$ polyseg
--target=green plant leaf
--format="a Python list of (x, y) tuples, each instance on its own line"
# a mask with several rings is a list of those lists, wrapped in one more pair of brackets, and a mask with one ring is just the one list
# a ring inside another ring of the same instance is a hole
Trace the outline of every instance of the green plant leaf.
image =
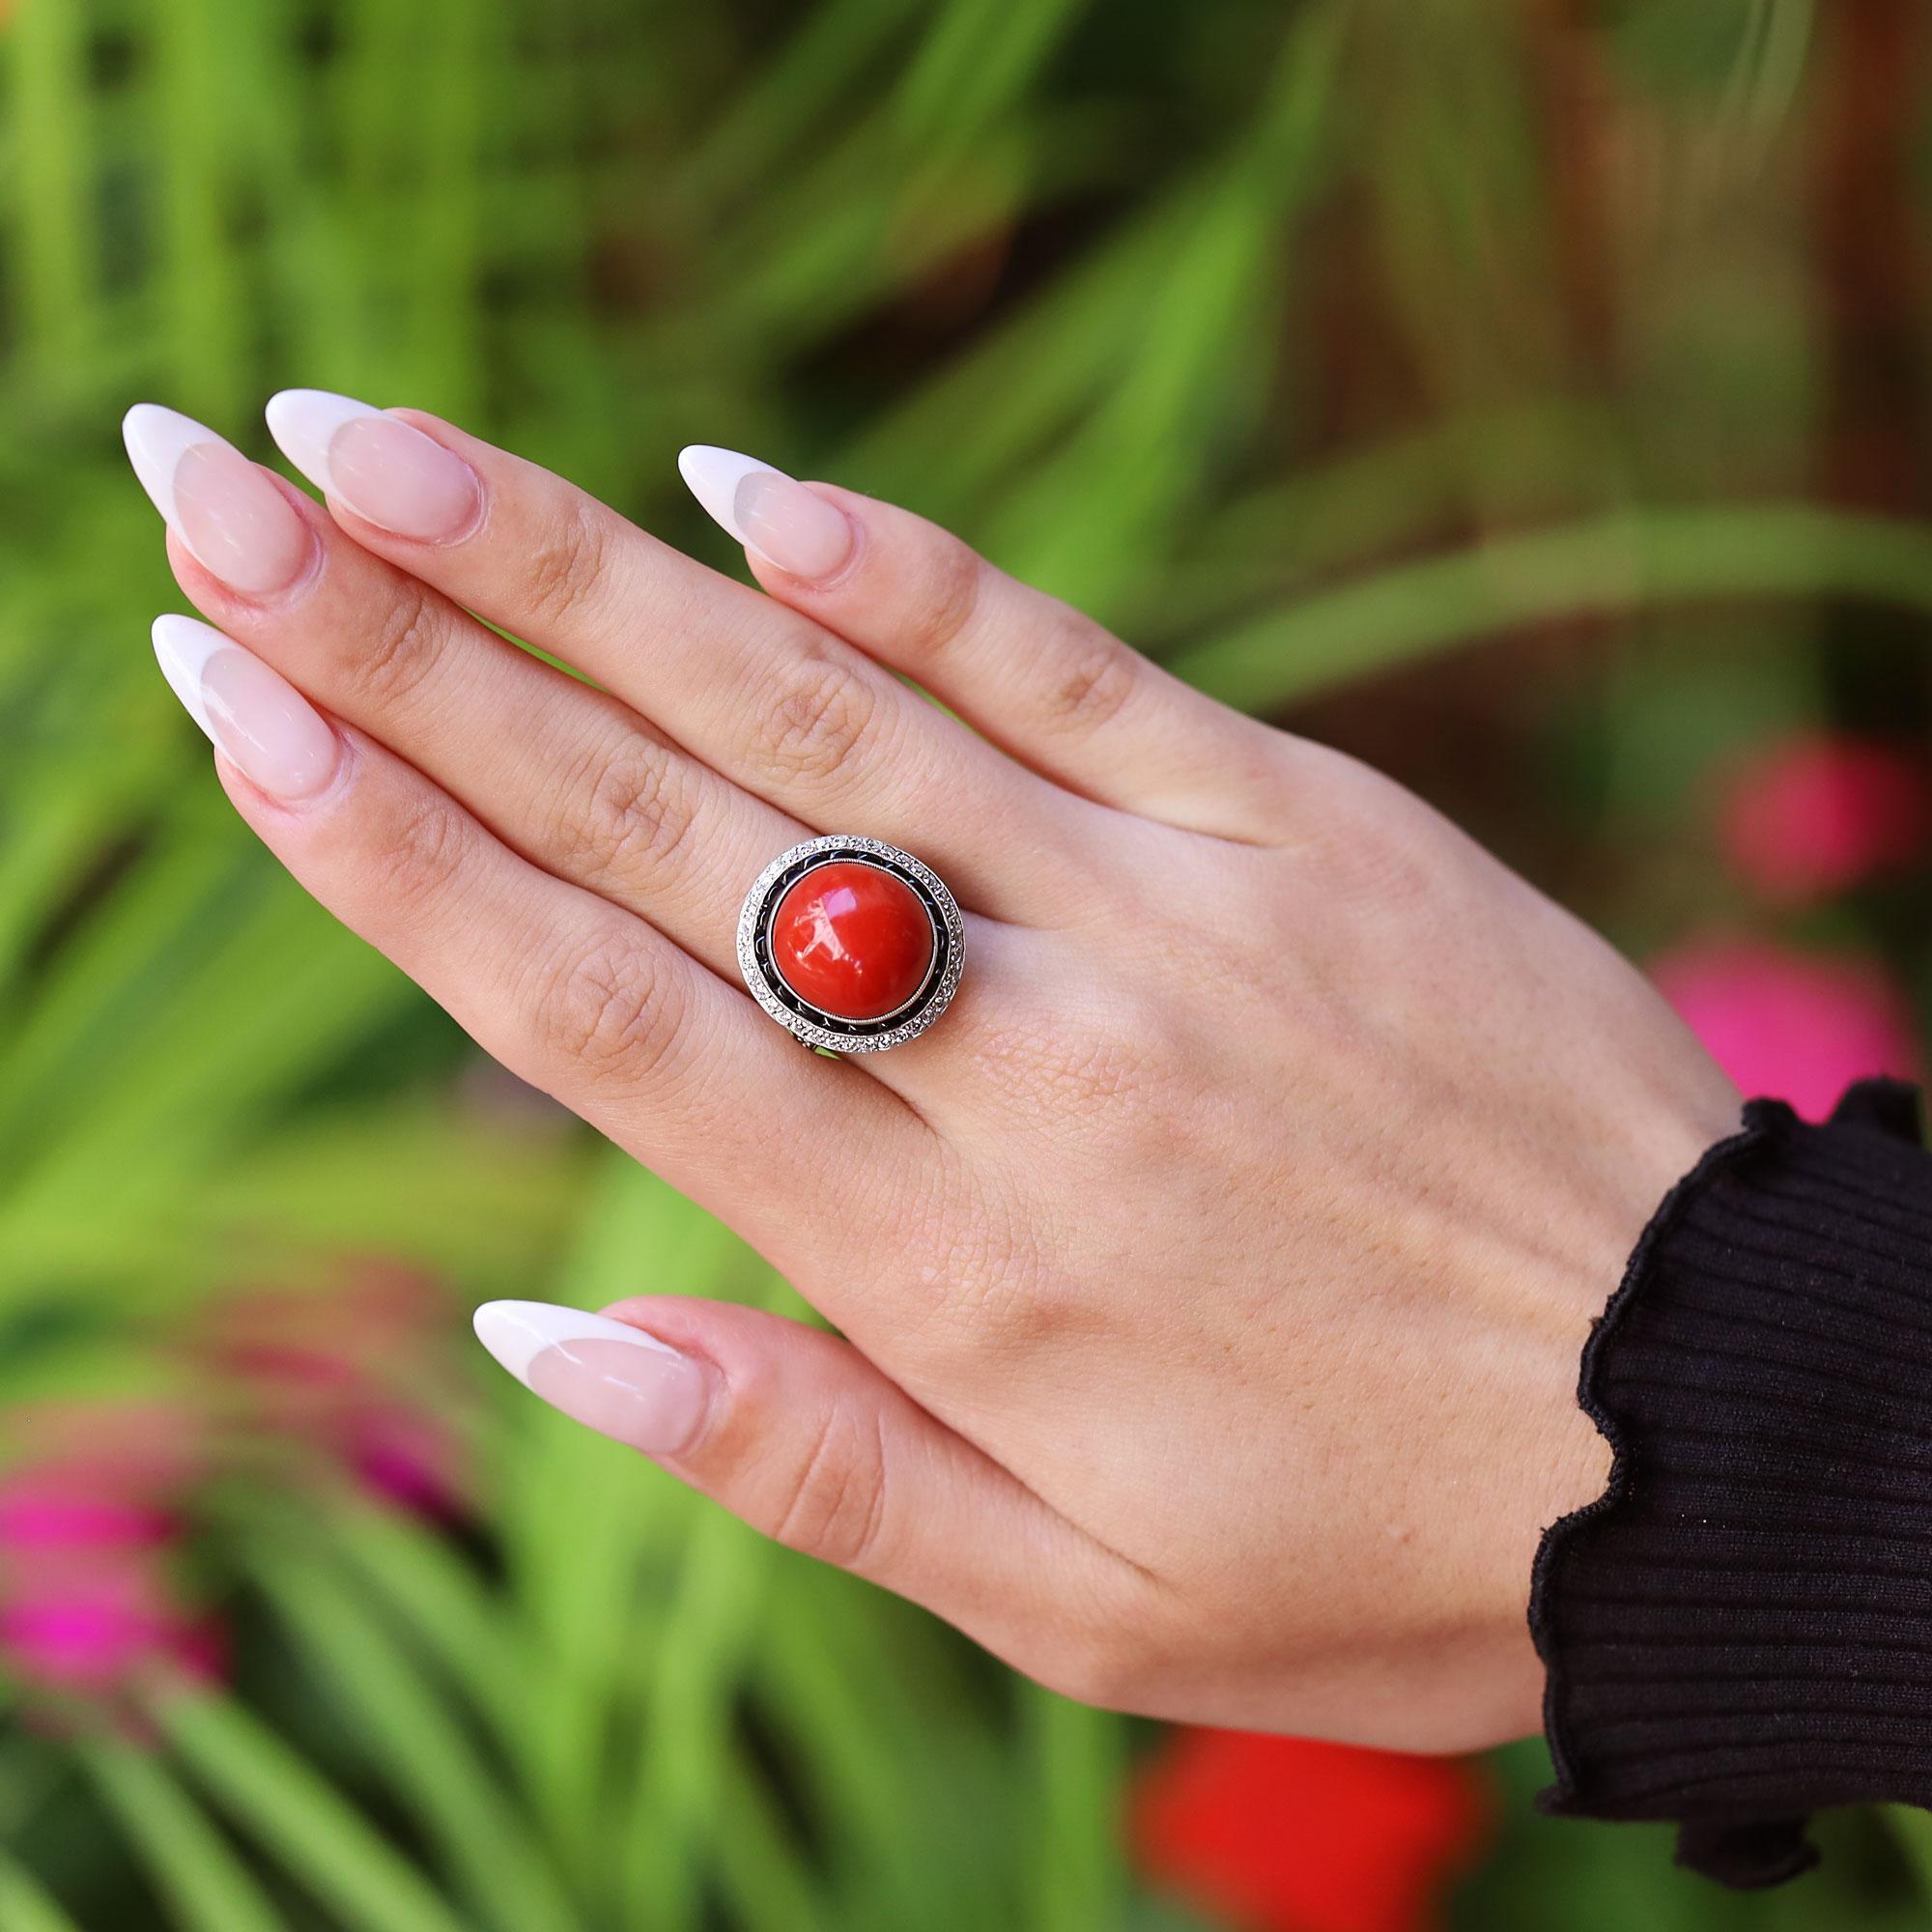
[(1037, 1794), (1032, 1860), (1034, 1920), (1044, 1932), (1078, 1932), (1078, 1928), (1118, 1922), (1124, 1909), (1126, 1875), (1120, 1797), (1124, 1772), (1124, 1722), (1118, 1716), (1077, 1704), (1031, 1685), (1022, 1692), (1028, 1719)]
[[(143, 1860), (181, 1932), (281, 1932), (282, 1919), (239, 1853), (158, 1759), (145, 1749), (129, 1744), (99, 1740), (83, 1747), (82, 1759), (111, 1811)], [(2, 1913), (0, 1923), (13, 1924)]]
[(0, 1923), (11, 1932), (82, 1932), (79, 1926), (25, 1867), (4, 1850), (0, 1850)]
[(508, 1795), (428, 1680), (325, 1562), (258, 1548), (253, 1566), (303, 1653), (313, 1658), (355, 1719), (356, 1727), (454, 1873), (477, 1924), (495, 1924), (506, 1932), (571, 1932), (578, 1917)]
[(156, 1702), (153, 1713), (180, 1760), (234, 1821), (355, 1932), (467, 1932), (463, 1924), (412, 1862), (374, 1829), (322, 1773), (296, 1754), (242, 1705), (224, 1696), (191, 1693), (167, 1695)]
[(1167, 661), (1175, 671), (1229, 704), (1265, 713), (1323, 688), (1510, 629), (1579, 614), (1637, 612), (1702, 601), (1849, 596), (1932, 615), (1932, 536), (1908, 524), (1797, 505), (1633, 510), (1578, 524), (1497, 538), (1478, 547), (1380, 571), (1175, 653)]

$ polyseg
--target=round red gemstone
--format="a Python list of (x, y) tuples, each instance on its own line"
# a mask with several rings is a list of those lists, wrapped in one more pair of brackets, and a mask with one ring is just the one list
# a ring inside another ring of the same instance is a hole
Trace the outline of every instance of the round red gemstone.
[(933, 924), (920, 896), (903, 880), (876, 867), (855, 861), (835, 860), (808, 871), (783, 894), (773, 917), (768, 942), (774, 969), (798, 997), (823, 1012), (853, 1021), (873, 1021), (898, 1010), (920, 990), (930, 969), (934, 948)]

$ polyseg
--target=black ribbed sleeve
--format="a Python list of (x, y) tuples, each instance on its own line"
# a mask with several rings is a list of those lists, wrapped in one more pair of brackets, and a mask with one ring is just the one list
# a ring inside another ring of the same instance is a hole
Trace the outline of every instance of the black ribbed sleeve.
[(1920, 1150), (1916, 1094), (1891, 1082), (1854, 1087), (1828, 1125), (1806, 1125), (1780, 1102), (1750, 1102), (1738, 1136), (1713, 1149), (1661, 1207), (1584, 1352), (1580, 1399), (1615, 1450), (1606, 1494), (1548, 1531), (1534, 1572), (1530, 1625), (1548, 1672), (1545, 1720), (1557, 1777), (1544, 1807), (1570, 1816), (1680, 1821), (1680, 1861), (1733, 1885), (1770, 1885), (1809, 1867), (1805, 1815), (1820, 1807), (1871, 1799), (1932, 1804), (1932, 1157)]

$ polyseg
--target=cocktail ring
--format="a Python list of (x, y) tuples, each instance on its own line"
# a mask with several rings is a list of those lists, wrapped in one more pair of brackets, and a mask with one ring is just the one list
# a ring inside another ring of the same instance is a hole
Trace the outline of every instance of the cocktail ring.
[(744, 899), (737, 936), (737, 956), (747, 986), (765, 1011), (809, 1046), (830, 1052), (871, 1052), (897, 1046), (925, 1031), (943, 1012), (956, 990), (964, 961), (964, 927), (956, 901), (938, 875), (908, 852), (877, 839), (853, 835), (810, 838), (785, 851), (762, 871)]

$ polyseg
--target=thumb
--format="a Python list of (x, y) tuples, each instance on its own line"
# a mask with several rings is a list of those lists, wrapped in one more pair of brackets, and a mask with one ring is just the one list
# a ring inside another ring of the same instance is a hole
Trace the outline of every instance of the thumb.
[(923, 1408), (847, 1341), (784, 1318), (729, 1303), (668, 1296), (632, 1298), (601, 1315), (536, 1301), (495, 1301), (475, 1311), (476, 1334), (500, 1364), (563, 1413), (639, 1450), (774, 1540), (870, 1579), (935, 1611), (1017, 1665), (1048, 1680), (1087, 1679), (1086, 1659), (1139, 1574), (1056, 1512), (999, 1463)]

